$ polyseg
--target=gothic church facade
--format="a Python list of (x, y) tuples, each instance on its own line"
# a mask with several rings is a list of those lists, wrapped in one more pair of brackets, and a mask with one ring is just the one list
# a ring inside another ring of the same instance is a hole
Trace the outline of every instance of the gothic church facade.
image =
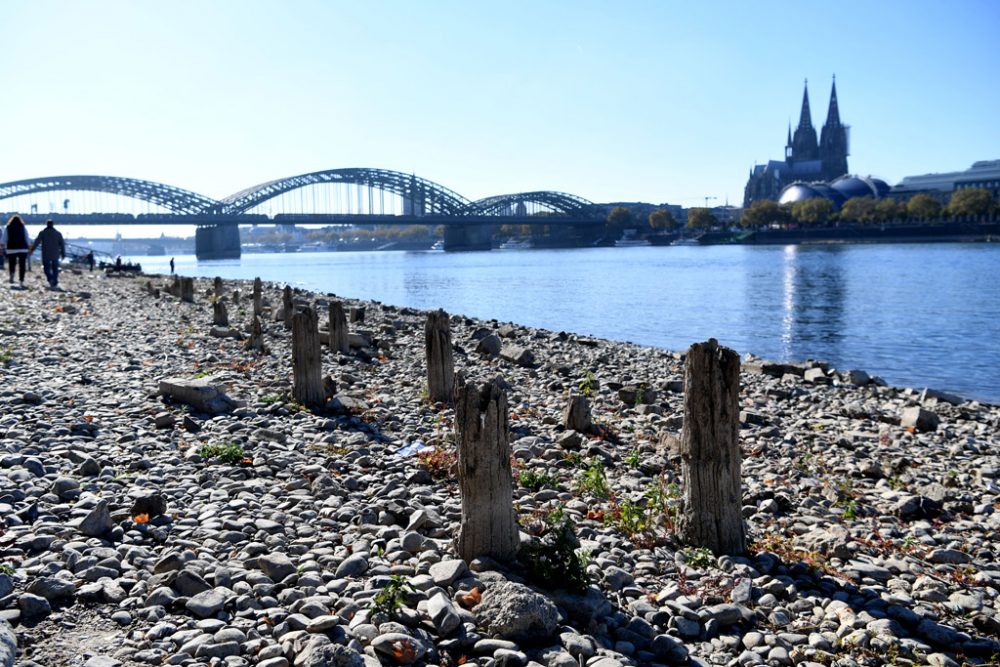
[(745, 189), (744, 207), (748, 207), (755, 201), (764, 199), (777, 200), (783, 188), (795, 182), (831, 181), (848, 173), (847, 157), (849, 153), (849, 127), (841, 122), (834, 79), (826, 121), (819, 136), (812, 124), (807, 82), (805, 87), (799, 123), (793, 134), (790, 125), (785, 150), (785, 161), (772, 160), (763, 165), (754, 165)]

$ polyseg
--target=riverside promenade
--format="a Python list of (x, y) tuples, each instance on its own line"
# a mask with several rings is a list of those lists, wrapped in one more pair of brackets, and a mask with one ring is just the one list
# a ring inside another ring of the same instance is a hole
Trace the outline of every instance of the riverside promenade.
[[(324, 410), (308, 411), (291, 400), (291, 335), (280, 320), (281, 285), (264, 284), (264, 355), (244, 348), (252, 308), (249, 282), (226, 281), (222, 288), (231, 326), (213, 327), (213, 281), (196, 279), (192, 303), (167, 293), (167, 276), (116, 277), (67, 271), (60, 278), (65, 291), (47, 291), (36, 270), (24, 291), (0, 289), (0, 665), (6, 650), (20, 666), (257, 665), (264, 667), (397, 664), (615, 667), (621, 665), (839, 665), (996, 663), (1000, 647), (1000, 408), (945, 395), (883, 386), (861, 371), (744, 359), (740, 399), (743, 499), (750, 553), (719, 557), (678, 543), (671, 530), (683, 481), (675, 449), (683, 424), (683, 354), (452, 315), (456, 368), (479, 380), (501, 375), (509, 386), (516, 508), (526, 541), (559, 511), (573, 521), (590, 583), (578, 593), (535, 585), (527, 563), (463, 562), (453, 548), (461, 507), (453, 464), (452, 409), (425, 401), (424, 328), (427, 313), (373, 302), (344, 301), (356, 314), (348, 354), (323, 349), (323, 372), (335, 397)], [(228, 397), (215, 415), (160, 395), (167, 379), (197, 380)], [(562, 426), (568, 393), (589, 393), (595, 434), (569, 432)], [(330, 295), (296, 292), (296, 303), (315, 306), (324, 320)], [(3, 639), (10, 622), (17, 647)]]

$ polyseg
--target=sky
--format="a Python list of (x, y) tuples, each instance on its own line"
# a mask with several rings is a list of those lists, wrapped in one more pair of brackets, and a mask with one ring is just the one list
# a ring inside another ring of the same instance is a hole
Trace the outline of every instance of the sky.
[(966, 169), (976, 160), (1000, 159), (1000, 3), (994, 0), (841, 2), (731, 2), (507, 0), (489, 3), (461, 1), (177, 0), (158, 2), (95, 0), (3, 0), (0, 4), (0, 182), (76, 173), (124, 176), (161, 182), (217, 198), (272, 179), (333, 168), (374, 167), (415, 173), (472, 199), (530, 190), (559, 190), (597, 202), (640, 201), (691, 206), (739, 203), (752, 164), (782, 158), (788, 123), (798, 121), (804, 79), (808, 79), (814, 127), (825, 121), (832, 76), (836, 77), (841, 119), (852, 126), (850, 171), (896, 183), (906, 175)]

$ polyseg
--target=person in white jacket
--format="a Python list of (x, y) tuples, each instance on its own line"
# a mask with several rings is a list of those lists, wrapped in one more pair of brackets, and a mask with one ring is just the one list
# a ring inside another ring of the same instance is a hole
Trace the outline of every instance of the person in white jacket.
[(14, 284), (15, 269), (18, 269), (18, 276), (21, 288), (24, 288), (24, 279), (26, 268), (26, 263), (29, 252), (30, 243), (27, 230), (20, 216), (14, 214), (3, 229), (2, 237), (0, 237), (0, 245), (7, 257), (10, 278), (9, 283)]

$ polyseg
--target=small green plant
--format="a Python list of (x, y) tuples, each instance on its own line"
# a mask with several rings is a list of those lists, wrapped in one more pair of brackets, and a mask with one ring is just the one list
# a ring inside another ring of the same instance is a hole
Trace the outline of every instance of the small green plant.
[(577, 487), (579, 491), (590, 494), (597, 498), (607, 498), (612, 494), (607, 479), (603, 464), (600, 459), (595, 459), (590, 465), (579, 474)]
[[(540, 518), (542, 534), (528, 542), (520, 551), (519, 558), (527, 567), (529, 579), (540, 586), (548, 588), (561, 588), (579, 593), (585, 591), (590, 579), (586, 571), (587, 555), (578, 553), (579, 541), (575, 534), (573, 523), (559, 507), (557, 509)], [(536, 530), (540, 526), (535, 524)]]
[(656, 515), (662, 516), (667, 529), (672, 532), (676, 529), (680, 507), (681, 494), (679, 486), (675, 483), (667, 483), (665, 478), (662, 474), (655, 485), (648, 488), (645, 493), (648, 509)]
[(260, 402), (266, 405), (271, 405), (282, 402), (282, 395), (271, 393), (273, 394), (266, 394), (260, 398)]
[(857, 516), (857, 504), (854, 499), (850, 499), (843, 503), (842, 518), (845, 520), (854, 520)]
[(401, 575), (392, 575), (389, 582), (371, 598), (372, 602), (372, 611), (389, 616), (391, 616), (403, 606), (405, 602), (405, 596), (407, 592), (414, 592), (413, 586)]
[(241, 462), (244, 458), (244, 450), (240, 444), (229, 442), (231, 443), (204, 445), (199, 449), (198, 453), (201, 458), (206, 459), (215, 458), (223, 462), (233, 465)]
[(457, 462), (457, 454), (455, 451), (438, 446), (428, 451), (419, 452), (417, 456), (419, 464), (435, 479), (446, 479), (452, 477), (452, 471)]
[(688, 549), (683, 552), (685, 556), (687, 564), (691, 567), (699, 569), (705, 569), (713, 567), (717, 564), (717, 559), (709, 549), (702, 547)]
[(610, 512), (605, 513), (605, 523), (612, 525), (622, 533), (630, 538), (637, 538), (651, 529), (650, 518), (646, 508), (639, 504), (626, 499), (620, 502), (613, 502)]
[(5, 348), (0, 351), (0, 363), (5, 365), (9, 363), (12, 359), (12, 352), (11, 348)]
[(597, 387), (597, 382), (593, 372), (588, 370), (582, 379), (578, 382), (578, 389), (581, 395), (588, 397), (592, 396), (596, 393)]
[(576, 468), (584, 468), (584, 460), (582, 454), (579, 452), (575, 452), (571, 451), (566, 454), (564, 458), (570, 465)]
[(646, 383), (640, 383), (637, 388), (635, 396), (635, 405), (637, 406), (643, 404), (645, 401), (647, 387)]
[(421, 387), (420, 394), (419, 398), (421, 403), (428, 403), (430, 395), (429, 394), (429, 389), (427, 384), (423, 384)]
[(0, 574), (13, 575), (15, 571), (13, 567), (9, 565), (5, 564), (0, 564)]
[(640, 462), (640, 458), (639, 453), (637, 449), (633, 449), (624, 459), (624, 462), (631, 468), (636, 470), (639, 466)]
[(199, 379), (207, 377), (210, 373), (206, 371), (200, 371), (195, 374), (195, 379)]
[(530, 469), (519, 471), (516, 477), (517, 482), (519, 485), (532, 490), (537, 491), (543, 488), (555, 488), (557, 484), (557, 480), (552, 476), (546, 473)]

